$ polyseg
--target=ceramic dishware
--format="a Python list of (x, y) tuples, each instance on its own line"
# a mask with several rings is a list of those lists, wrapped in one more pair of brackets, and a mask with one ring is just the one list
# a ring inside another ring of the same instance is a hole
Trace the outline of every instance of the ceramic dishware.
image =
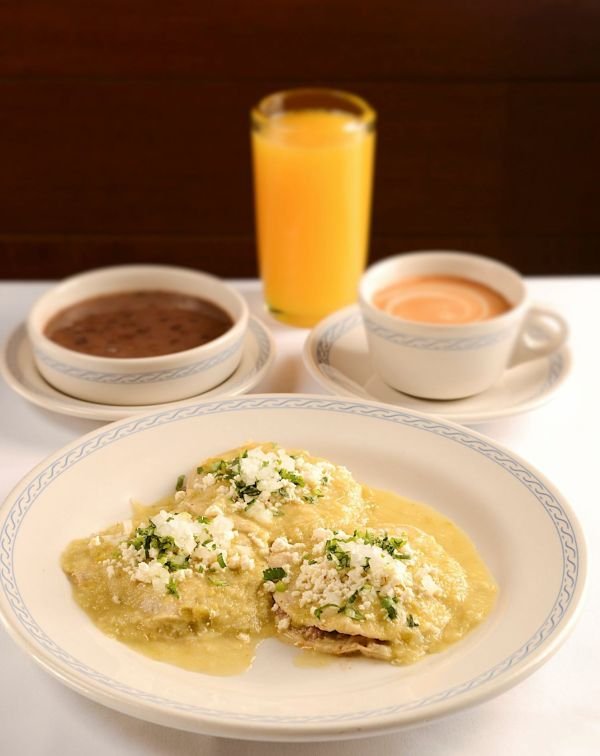
[[(562, 494), (534, 467), (492, 439), (451, 423), (416, 412), (357, 399), (301, 395), (258, 395), (192, 402), (175, 409), (158, 411), (102, 427), (51, 455), (15, 486), (0, 511), (0, 619), (20, 646), (49, 673), (83, 695), (122, 712), (165, 725), (219, 736), (269, 740), (335, 740), (372, 735), (426, 722), (484, 701), (516, 684), (550, 658), (570, 632), (581, 610), (586, 576), (586, 545), (577, 517)], [(155, 661), (101, 632), (75, 602), (59, 556), (70, 541), (130, 517), (132, 500), (148, 504), (172, 492), (175, 478), (205, 458), (245, 443), (249, 438), (274, 440), (288, 448), (303, 448), (349, 468), (357, 480), (429, 504), (463, 529), (474, 543), (498, 584), (497, 604), (485, 621), (459, 642), (410, 666), (396, 666), (365, 658), (333, 658), (323, 665), (299, 664), (300, 651), (271, 637), (260, 645), (252, 668), (237, 676), (211, 676)]]
[[(51, 386), (38, 371), (29, 339), (24, 324), (20, 324), (10, 336), (0, 351), (0, 373), (12, 389), (31, 403), (49, 411), (65, 415), (108, 422), (153, 411), (174, 409), (190, 398), (160, 404), (144, 405), (110, 404), (82, 400), (68, 395)], [(275, 342), (267, 327), (257, 318), (251, 315), (244, 341), (241, 361), (231, 375), (212, 389), (202, 392), (201, 398), (212, 398), (238, 395), (248, 393), (265, 378), (275, 358), (276, 350)]]
[(464, 425), (474, 425), (531, 411), (550, 401), (565, 384), (572, 370), (572, 359), (570, 345), (566, 343), (552, 353), (507, 369), (492, 387), (471, 397), (446, 401), (422, 399), (397, 391), (383, 381), (373, 365), (367, 342), (367, 336), (359, 307), (354, 305), (338, 311), (323, 320), (310, 333), (303, 348), (303, 361), (310, 375), (328, 392), (341, 396), (350, 396), (383, 402), (389, 405), (431, 414)]
[[(359, 300), (373, 365), (385, 383), (397, 390), (417, 397), (442, 400), (457, 399), (475, 395), (488, 389), (498, 381), (507, 368), (554, 352), (566, 341), (568, 330), (565, 320), (551, 309), (535, 305), (530, 302), (525, 282), (518, 272), (495, 260), (477, 255), (459, 252), (432, 251), (408, 253), (388, 258), (370, 267), (361, 279)], [(453, 276), (480, 283), (496, 291), (508, 301), (510, 307), (506, 312), (486, 320), (457, 324), (417, 322), (393, 315), (375, 306), (374, 297), (379, 291), (399, 280), (418, 276)]]
[[(47, 382), (63, 393), (90, 402), (114, 405), (139, 405), (163, 403), (182, 399), (208, 391), (227, 379), (236, 369), (241, 359), (249, 315), (245, 300), (236, 290), (216, 277), (190, 269), (153, 265), (132, 265), (98, 269), (68, 278), (44, 294), (34, 305), (27, 320), (27, 330), (37, 368)], [(205, 299), (217, 305), (229, 314), (234, 324), (224, 333), (211, 341), (193, 348), (158, 356), (134, 358), (101, 357), (71, 350), (51, 341), (43, 331), (50, 318), (64, 308), (92, 297), (131, 290), (153, 290), (172, 291)]]

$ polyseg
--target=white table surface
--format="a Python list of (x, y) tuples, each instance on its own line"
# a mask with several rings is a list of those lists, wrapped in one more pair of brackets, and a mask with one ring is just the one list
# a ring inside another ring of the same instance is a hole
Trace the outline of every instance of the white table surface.
[[(582, 521), (592, 555), (585, 611), (576, 629), (556, 655), (531, 677), (502, 695), (473, 709), (398, 734), (340, 743), (306, 744), (262, 744), (206, 737), (170, 729), (130, 718), (79, 696), (42, 671), (0, 628), (0, 755), (52, 755), (171, 756), (175, 754), (200, 754), (208, 756), (347, 756), (460, 754), (464, 756), (520, 755), (575, 756), (600, 753), (600, 576), (594, 555), (600, 534), (600, 497), (598, 492), (600, 405), (598, 399), (600, 383), (600, 277), (583, 278), (539, 278), (528, 281), (535, 300), (551, 303), (570, 320), (574, 365), (572, 375), (550, 402), (532, 413), (478, 425), (477, 429), (513, 449), (546, 474), (564, 493)], [(101, 423), (65, 417), (35, 407), (14, 393), (0, 380), (0, 500), (35, 465), (55, 450)], [(276, 361), (255, 392), (323, 392), (306, 371), (299, 356), (307, 331), (282, 327), (263, 314), (260, 295), (255, 282), (239, 282), (253, 309), (271, 328), (278, 346)], [(35, 299), (51, 285), (46, 283), (0, 282), (0, 337), (2, 341), (23, 320)]]

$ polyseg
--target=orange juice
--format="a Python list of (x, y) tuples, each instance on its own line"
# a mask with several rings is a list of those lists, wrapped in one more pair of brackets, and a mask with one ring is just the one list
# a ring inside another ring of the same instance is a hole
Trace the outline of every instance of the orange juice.
[(327, 314), (356, 300), (358, 281), (366, 264), (370, 211), (374, 145), (372, 121), (367, 125), (353, 113), (320, 109), (298, 109), (272, 115), (258, 128), (252, 131), (259, 263), (268, 309), (281, 321), (298, 326), (311, 326)]

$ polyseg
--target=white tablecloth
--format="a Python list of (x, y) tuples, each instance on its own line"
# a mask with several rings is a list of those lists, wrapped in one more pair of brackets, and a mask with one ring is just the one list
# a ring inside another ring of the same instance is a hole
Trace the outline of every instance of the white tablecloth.
[[(575, 756), (600, 753), (600, 576), (594, 556), (600, 533), (600, 500), (597, 477), (600, 466), (600, 278), (542, 278), (529, 280), (534, 299), (550, 303), (566, 316), (572, 328), (573, 373), (551, 402), (531, 413), (478, 426), (478, 430), (511, 447), (545, 473), (570, 500), (586, 531), (592, 559), (585, 611), (572, 636), (547, 664), (514, 689), (473, 709), (394, 735), (337, 743), (309, 744), (268, 744), (239, 742), (176, 731), (125, 716), (81, 697), (46, 674), (16, 646), (0, 627), (0, 754), (114, 756), (201, 754), (208, 756), (365, 756), (406, 754), (480, 756), (554, 755)], [(39, 460), (76, 437), (97, 427), (99, 423), (61, 416), (30, 405), (0, 381), (0, 500)], [(261, 299), (256, 282), (239, 282), (240, 289), (248, 296), (253, 312), (263, 318), (273, 331), (279, 350), (274, 364), (255, 392), (324, 392), (308, 375), (301, 361), (301, 348), (307, 332), (281, 326), (262, 313)], [(0, 340), (4, 338), (24, 319), (32, 303), (50, 284), (0, 282)]]

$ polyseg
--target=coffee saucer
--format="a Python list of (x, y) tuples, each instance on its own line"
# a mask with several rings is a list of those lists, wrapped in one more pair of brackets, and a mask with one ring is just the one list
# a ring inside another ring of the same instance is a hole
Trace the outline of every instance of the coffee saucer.
[(499, 382), (485, 392), (471, 397), (449, 401), (426, 400), (404, 394), (385, 384), (375, 371), (371, 363), (361, 313), (356, 305), (336, 312), (319, 323), (310, 333), (306, 340), (303, 355), (305, 365), (312, 376), (323, 387), (336, 394), (371, 399), (397, 406), (437, 415), (448, 420), (464, 424), (475, 424), (528, 411), (549, 400), (566, 379), (571, 369), (571, 354), (568, 346), (564, 345), (554, 353), (519, 365), (506, 371)]
[(111, 405), (89, 402), (62, 393), (46, 382), (38, 371), (34, 361), (32, 348), (24, 324), (19, 325), (5, 343), (0, 356), (0, 372), (13, 390), (34, 404), (57, 413), (88, 419), (111, 421), (142, 414), (151, 410), (176, 408), (191, 399), (232, 396), (248, 392), (263, 378), (272, 363), (275, 353), (275, 344), (266, 327), (256, 318), (251, 316), (245, 338), (241, 362), (231, 376), (214, 388), (198, 396), (159, 405)]

